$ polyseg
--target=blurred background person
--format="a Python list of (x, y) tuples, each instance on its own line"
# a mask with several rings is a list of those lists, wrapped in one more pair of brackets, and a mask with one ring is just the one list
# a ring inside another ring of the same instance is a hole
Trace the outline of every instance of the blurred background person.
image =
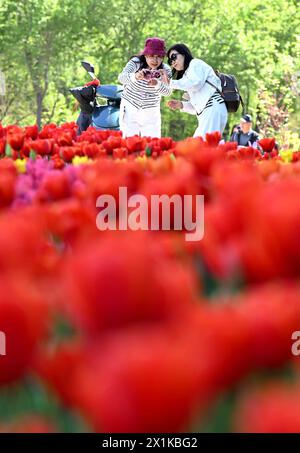
[(230, 139), (233, 142), (237, 142), (238, 146), (257, 146), (257, 143), (260, 138), (258, 133), (252, 129), (252, 118), (250, 114), (245, 114), (240, 120), (240, 124), (233, 127), (232, 133)]

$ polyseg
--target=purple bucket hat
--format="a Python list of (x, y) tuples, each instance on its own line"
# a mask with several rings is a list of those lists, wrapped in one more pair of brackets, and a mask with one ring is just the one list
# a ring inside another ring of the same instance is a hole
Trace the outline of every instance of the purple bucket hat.
[(145, 43), (145, 47), (141, 53), (143, 55), (157, 55), (163, 58), (166, 54), (165, 40), (156, 37), (150, 38), (146, 39)]

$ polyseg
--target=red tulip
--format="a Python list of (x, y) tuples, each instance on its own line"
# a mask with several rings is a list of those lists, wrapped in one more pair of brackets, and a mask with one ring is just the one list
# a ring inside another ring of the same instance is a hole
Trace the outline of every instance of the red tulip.
[(51, 154), (53, 143), (54, 142), (49, 139), (37, 139), (39, 140), (32, 141), (30, 144), (31, 149), (42, 156)]
[[(34, 370), (50, 389), (55, 391), (61, 400), (65, 405), (70, 406), (72, 402), (72, 396), (70, 383), (76, 371), (84, 362), (84, 358), (87, 352), (84, 348), (82, 344), (75, 340), (74, 340), (60, 344), (61, 345), (54, 347), (42, 348), (36, 358), (34, 366)], [(70, 375), (70, 380), (66, 381), (66, 375)]]
[(117, 158), (121, 159), (126, 157), (128, 155), (128, 151), (127, 148), (121, 147), (123, 148), (115, 148), (113, 151), (113, 158)]
[(214, 147), (218, 145), (222, 137), (221, 136), (220, 132), (216, 131), (217, 132), (207, 133), (205, 138), (208, 145), (212, 147)]
[(164, 137), (160, 139), (160, 145), (162, 150), (168, 150), (174, 147), (175, 146), (175, 142), (169, 137)]
[[(70, 316), (87, 333), (94, 335), (106, 330), (115, 329), (138, 322), (149, 323), (156, 323), (167, 322), (180, 314), (193, 302), (195, 296), (194, 275), (188, 263), (184, 265), (169, 257), (163, 242), (157, 234), (152, 242), (147, 234), (127, 231), (123, 232), (98, 233), (104, 235), (98, 240), (94, 238), (93, 243), (89, 244), (70, 259), (66, 267), (65, 277), (67, 294), (66, 300)], [(149, 286), (145, 287), (145, 281), (149, 281)]]
[(300, 293), (300, 288), (296, 285), (282, 282), (281, 284), (271, 284), (256, 288), (242, 296), (236, 308), (239, 315), (240, 321), (244, 327), (247, 338), (248, 344), (245, 348), (245, 353), (248, 361), (257, 367), (278, 367), (292, 359), (291, 346), (291, 333), (299, 329), (300, 321), (300, 307), (299, 303)]
[(194, 363), (194, 350), (189, 348), (185, 342), (178, 341), (173, 337), (162, 331), (147, 331), (144, 326), (140, 331), (128, 331), (104, 340), (87, 351), (86, 358), (73, 376), (71, 384), (74, 405), (86, 418), (96, 431), (103, 432), (184, 432), (191, 427), (192, 421), (199, 412), (202, 405), (197, 396), (197, 384), (198, 378)]
[(235, 410), (233, 424), (234, 430), (238, 432), (255, 433), (300, 433), (300, 389), (299, 384), (287, 383), (278, 381), (274, 381), (253, 389), (246, 388), (243, 393), (242, 397), (238, 402)]
[(5, 152), (6, 145), (6, 141), (5, 138), (0, 138), (0, 155), (3, 155)]
[(143, 137), (135, 136), (131, 136), (133, 137), (127, 137), (125, 141), (128, 152), (131, 153), (144, 150), (146, 146), (146, 139)]
[(38, 127), (36, 124), (32, 126), (29, 126), (25, 127), (25, 137), (28, 138), (33, 139), (31, 140), (36, 140), (38, 136)]
[(74, 157), (76, 153), (75, 148), (71, 146), (65, 146), (60, 148), (59, 155), (65, 162), (71, 162)]
[(72, 133), (68, 131), (64, 131), (64, 132), (60, 134), (57, 138), (57, 144), (60, 146), (71, 146), (73, 142), (73, 140)]
[(51, 123), (50, 124), (46, 124), (39, 133), (38, 135), (39, 139), (48, 139), (52, 138), (57, 128), (57, 127), (55, 124)]
[(62, 159), (56, 154), (57, 155), (53, 155), (51, 158), (54, 164), (54, 169), (60, 169), (64, 168), (65, 164), (64, 160)]
[(275, 138), (264, 138), (260, 140), (259, 139), (258, 143), (263, 150), (263, 151), (267, 152), (271, 152), (274, 148), (275, 144)]
[[(12, 274), (3, 275), (1, 279), (0, 308), (0, 330), (5, 336), (5, 355), (0, 357), (0, 384), (4, 384), (11, 383), (25, 374), (33, 362), (34, 355), (40, 342), (45, 335), (47, 324), (48, 310), (40, 294), (36, 290), (30, 280), (24, 278), (21, 273), (16, 272)], [(1, 352), (3, 348), (3, 344), (1, 344)]]
[(98, 157), (104, 157), (107, 155), (106, 151), (102, 145), (100, 144), (95, 143), (91, 143), (89, 144), (85, 144), (82, 146), (83, 152), (83, 154), (90, 158), (92, 158), (94, 159)]
[(45, 175), (43, 180), (40, 185), (40, 187), (37, 193), (37, 198), (41, 201), (49, 201), (58, 200), (69, 197), (71, 194), (71, 190), (69, 178), (65, 172), (57, 171), (53, 170)]
[(18, 151), (22, 148), (24, 141), (24, 133), (22, 132), (20, 133), (11, 133), (7, 135), (7, 142), (13, 149), (14, 150)]
[(3, 127), (1, 123), (0, 124), (0, 138), (1, 138), (5, 137), (6, 133), (6, 129)]
[(11, 204), (14, 198), (15, 194), (15, 186), (17, 178), (17, 172), (16, 168), (11, 159), (5, 158), (0, 160), (0, 208), (7, 207)]

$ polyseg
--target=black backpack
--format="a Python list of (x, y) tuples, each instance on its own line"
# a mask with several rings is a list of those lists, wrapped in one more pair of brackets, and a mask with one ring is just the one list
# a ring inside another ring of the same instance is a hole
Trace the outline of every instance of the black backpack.
[(215, 71), (216, 75), (220, 78), (221, 82), (222, 89), (220, 90), (213, 84), (207, 80), (205, 81), (215, 88), (220, 94), (223, 98), (225, 102), (228, 112), (232, 113), (237, 111), (241, 103), (244, 108), (244, 103), (239, 90), (237, 81), (234, 75), (226, 74), (218, 72), (220, 71)]

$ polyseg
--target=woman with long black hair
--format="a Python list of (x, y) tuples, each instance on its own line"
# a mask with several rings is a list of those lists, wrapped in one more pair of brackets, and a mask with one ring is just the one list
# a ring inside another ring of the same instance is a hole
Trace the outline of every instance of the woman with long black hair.
[(222, 134), (226, 125), (228, 113), (224, 100), (218, 90), (221, 90), (221, 82), (219, 78), (215, 73), (212, 67), (200, 59), (194, 58), (189, 48), (184, 44), (174, 44), (167, 52), (168, 62), (172, 68), (172, 79), (169, 84), (170, 90), (178, 89), (187, 92), (188, 96), (188, 101), (169, 100), (167, 104), (170, 108), (174, 110), (178, 109), (191, 114), (197, 115), (198, 121), (198, 126), (193, 137), (200, 136), (205, 138), (206, 133), (218, 131)]

